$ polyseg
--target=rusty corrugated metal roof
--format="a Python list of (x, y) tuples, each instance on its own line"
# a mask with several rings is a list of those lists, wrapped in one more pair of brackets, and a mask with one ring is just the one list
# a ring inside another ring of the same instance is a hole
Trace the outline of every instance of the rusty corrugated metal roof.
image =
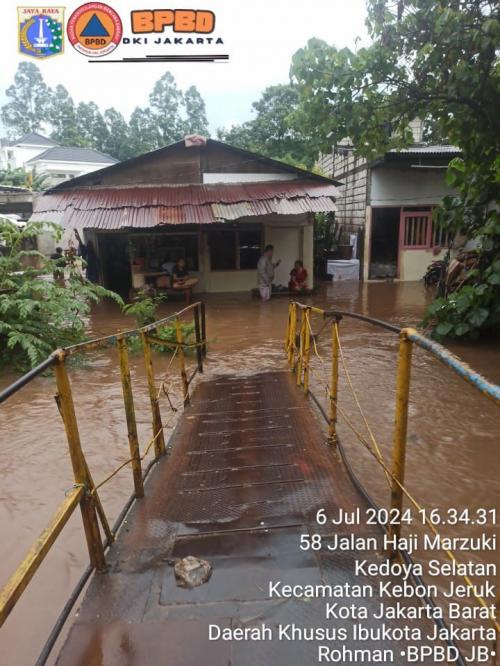
[(309, 212), (325, 212), (337, 210), (333, 200), (336, 195), (336, 188), (333, 184), (302, 180), (210, 185), (175, 185), (128, 187), (79, 188), (49, 193), (36, 199), (32, 221), (55, 221), (66, 227), (90, 228), (106, 230), (115, 230), (125, 228), (144, 228), (167, 224), (208, 224), (220, 221), (272, 214), (283, 215), (293, 215)]

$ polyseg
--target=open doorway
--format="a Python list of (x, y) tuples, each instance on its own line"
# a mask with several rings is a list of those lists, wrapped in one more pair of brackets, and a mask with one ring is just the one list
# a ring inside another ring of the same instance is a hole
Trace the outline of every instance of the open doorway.
[(374, 279), (393, 278), (397, 277), (398, 267), (399, 230), (400, 220), (400, 207), (382, 207), (372, 209), (371, 236), (370, 268), (369, 275), (370, 279)]
[(103, 282), (105, 287), (123, 296), (127, 296), (131, 287), (131, 272), (127, 234), (114, 233), (110, 234), (99, 234), (99, 250)]

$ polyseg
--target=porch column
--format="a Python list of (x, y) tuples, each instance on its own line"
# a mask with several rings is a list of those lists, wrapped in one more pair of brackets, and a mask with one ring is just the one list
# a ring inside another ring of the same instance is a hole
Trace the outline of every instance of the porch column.
[(313, 214), (309, 214), (307, 220), (306, 225), (302, 229), (303, 233), (301, 233), (302, 246), (301, 251), (303, 263), (309, 277), (309, 284), (311, 287), (313, 283), (314, 267), (314, 237), (313, 233), (314, 227), (313, 221), (314, 217)]
[(363, 274), (362, 279), (365, 281), (369, 279), (369, 275), (371, 258), (371, 245), (372, 209), (371, 205), (366, 207), (365, 228), (364, 243), (363, 266)]

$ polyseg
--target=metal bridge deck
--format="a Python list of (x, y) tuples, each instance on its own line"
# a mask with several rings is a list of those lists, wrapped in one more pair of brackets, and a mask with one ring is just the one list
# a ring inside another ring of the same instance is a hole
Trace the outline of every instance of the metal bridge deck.
[[(353, 625), (359, 621), (325, 619), (325, 599), (305, 600), (268, 599), (269, 580), (292, 584), (321, 583), (377, 583), (375, 579), (354, 578), (354, 552), (315, 553), (299, 550), (299, 534), (318, 530), (313, 521), (319, 507), (334, 516), (340, 506), (347, 511), (364, 505), (340, 463), (325, 445), (325, 437), (308, 402), (294, 384), (293, 374), (271, 372), (247, 377), (224, 377), (199, 384), (173, 437), (171, 455), (156, 466), (147, 482), (145, 498), (136, 502), (109, 553), (110, 572), (94, 576), (56, 663), (60, 666), (126, 665), (131, 666), (224, 666), (317, 663), (317, 641), (209, 642), (208, 626), (241, 627), (295, 623), (301, 627)], [(214, 573), (207, 583), (190, 591), (176, 586), (172, 561), (191, 554), (211, 561)], [(350, 647), (387, 647), (384, 641), (353, 645), (349, 640), (338, 642)], [(393, 644), (396, 663), (408, 663), (400, 654), (407, 644)], [(363, 525), (353, 528), (361, 535), (381, 535)], [(374, 550), (366, 558), (377, 562), (382, 555)], [(362, 601), (378, 608), (379, 597)]]

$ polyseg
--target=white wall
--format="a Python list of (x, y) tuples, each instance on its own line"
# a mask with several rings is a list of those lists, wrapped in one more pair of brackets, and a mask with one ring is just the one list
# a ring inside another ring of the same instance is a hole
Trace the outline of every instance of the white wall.
[[(36, 169), (37, 173), (46, 173), (49, 177), (47, 181), (47, 185), (55, 185), (69, 178), (92, 172), (110, 165), (112, 162), (108, 164), (104, 163), (70, 162), (37, 160), (29, 166)], [(59, 177), (58, 174), (64, 174), (64, 177)]]
[[(309, 222), (307, 214), (295, 216), (273, 216), (264, 220), (260, 218), (245, 218), (245, 221), (264, 222), (264, 245), (272, 243), (275, 247), (275, 260), (281, 259), (281, 263), (275, 274), (275, 284), (288, 285), (290, 271), (293, 267), (295, 260), (302, 259), (310, 277), (310, 282), (312, 286), (313, 268), (313, 224)], [(257, 286), (257, 274), (256, 270), (211, 271), (208, 245), (205, 232), (200, 248), (200, 282), (195, 291), (220, 292), (227, 292), (248, 291)]]
[[(0, 150), (2, 155), (1, 162), (4, 166), (4, 168), (8, 166), (13, 169), (23, 167), (31, 159), (43, 153), (50, 146), (37, 147), (25, 146), (27, 147), (15, 146), (3, 146)], [(13, 157), (9, 159), (9, 153), (13, 152)]]
[(400, 251), (399, 266), (399, 279), (403, 281), (420, 281), (423, 277), (428, 266), (434, 261), (444, 259), (446, 252), (446, 248), (436, 255), (432, 250), (420, 249), (421, 250), (414, 249), (410, 250), (404, 250)]
[(298, 174), (288, 173), (203, 173), (203, 183), (207, 184), (224, 183), (237, 183), (256, 182), (279, 181), (294, 180), (298, 178)]
[(290, 271), (293, 267), (294, 261), (301, 258), (301, 233), (299, 229), (291, 227), (275, 227), (267, 226), (265, 230), (265, 244), (271, 244), (275, 247), (273, 260), (276, 261), (280, 259), (282, 263), (276, 268), (274, 284), (288, 285)]
[[(275, 278), (275, 284), (288, 285), (290, 272), (294, 266), (294, 262), (298, 259), (302, 260), (309, 276), (309, 282), (312, 287), (313, 276), (313, 225), (306, 215), (281, 219), (277, 218), (267, 223), (265, 227), (265, 243), (274, 245), (274, 256), (275, 260), (281, 259), (281, 265), (276, 269)], [(295, 224), (290, 222), (295, 218)]]
[(454, 190), (446, 185), (445, 178), (446, 169), (434, 169), (412, 168), (390, 169), (381, 167), (371, 170), (371, 192), (370, 202), (372, 206), (390, 206), (394, 205), (409, 206), (438, 204), (445, 195), (454, 195)]

